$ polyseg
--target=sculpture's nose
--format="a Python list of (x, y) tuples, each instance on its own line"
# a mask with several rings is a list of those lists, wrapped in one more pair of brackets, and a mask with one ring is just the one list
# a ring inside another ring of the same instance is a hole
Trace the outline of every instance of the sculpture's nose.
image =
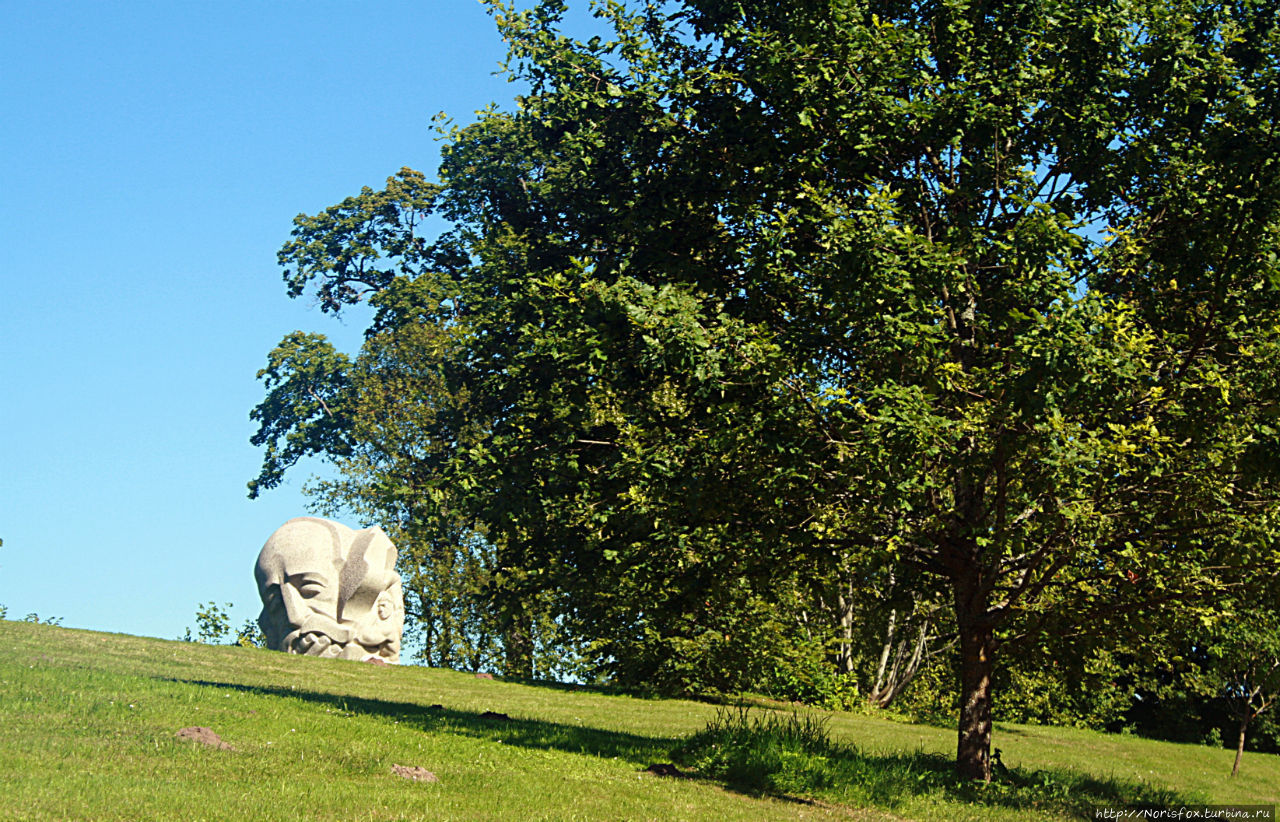
[(291, 584), (281, 585), (281, 603), (291, 629), (304, 633), (313, 633), (324, 634), (330, 641), (341, 644), (350, 641), (350, 629), (337, 621), (332, 612), (332, 596), (324, 596), (329, 591), (323, 591), (318, 595), (308, 596)]
[(311, 609), (307, 607), (305, 600), (297, 590), (291, 585), (285, 584), (280, 587), (281, 600), (289, 625), (302, 628)]

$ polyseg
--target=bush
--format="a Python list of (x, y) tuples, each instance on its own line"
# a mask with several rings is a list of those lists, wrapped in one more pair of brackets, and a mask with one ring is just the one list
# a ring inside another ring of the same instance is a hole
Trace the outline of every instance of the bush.
[(223, 640), (230, 636), (232, 630), (229, 617), (225, 609), (232, 608), (232, 603), (224, 603), (223, 607), (219, 607), (215, 602), (211, 601), (204, 604), (198, 605), (196, 613), (197, 631), (196, 637), (192, 639), (191, 630), (188, 626), (185, 634), (181, 639), (188, 641), (197, 641), (208, 644), (221, 644)]
[(808, 792), (830, 787), (840, 781), (837, 773), (844, 762), (857, 755), (851, 747), (832, 742), (825, 721), (814, 716), (780, 715), (771, 712), (760, 716), (751, 716), (748, 708), (720, 710), (703, 731), (693, 736), (674, 753), (675, 758), (692, 766), (704, 774), (724, 780), (734, 787), (750, 791), (779, 793)]
[(959, 698), (954, 654), (942, 654), (923, 668), (891, 705), (891, 710), (915, 721), (944, 726), (953, 726), (958, 715)]
[(862, 704), (856, 675), (839, 673), (826, 657), (820, 653), (805, 654), (802, 648), (792, 655), (780, 658), (774, 663), (763, 681), (762, 693), (767, 696), (832, 710), (855, 710)]
[(1063, 653), (1057, 660), (1039, 656), (1020, 659), (1024, 664), (1008, 664), (997, 671), (994, 690), (993, 713), (998, 721), (1097, 729), (1105, 729), (1120, 720), (1131, 704), (1132, 690), (1119, 684), (1129, 675), (1108, 651), (1098, 650), (1085, 653), (1074, 659)]
[(244, 647), (265, 647), (265, 637), (258, 624), (254, 619), (246, 619), (244, 623), (238, 631), (234, 644)]
[(53, 625), (57, 626), (62, 624), (62, 617), (50, 617), (42, 620), (37, 613), (33, 612), (26, 615), (22, 621), (27, 623)]

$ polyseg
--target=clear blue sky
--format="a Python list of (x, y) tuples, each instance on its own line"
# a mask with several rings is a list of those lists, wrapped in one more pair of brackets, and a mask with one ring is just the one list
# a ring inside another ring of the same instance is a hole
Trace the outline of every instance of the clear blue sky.
[(288, 300), (274, 259), (298, 212), (314, 213), (410, 165), (434, 176), (439, 154), (429, 120), (441, 110), (464, 122), (491, 100), (508, 105), (517, 88), (495, 74), (506, 51), (491, 20), (476, 0), (344, 2), (232, 0), (195, 3), (0, 0), (0, 411), (0, 600), (13, 620), (33, 611), (69, 626), (173, 638), (192, 625), (197, 602), (231, 602), (236, 626), (259, 611), (251, 568), (264, 539), (283, 521), (304, 512), (303, 470), (259, 500), (247, 500), (245, 485), (261, 464), (247, 412), (263, 397), (255, 375), (280, 337), (296, 328), (325, 332), (347, 351), (357, 348), (361, 327), (323, 317), (308, 299)]

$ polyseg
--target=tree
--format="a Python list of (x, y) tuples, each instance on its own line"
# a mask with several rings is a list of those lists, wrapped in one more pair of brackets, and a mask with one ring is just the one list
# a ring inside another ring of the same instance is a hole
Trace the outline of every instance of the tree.
[[(308, 453), (324, 453), (338, 469), (337, 475), (307, 485), (319, 513), (336, 516), (347, 512), (363, 522), (379, 522), (398, 547), (404, 583), (407, 629), (417, 659), (428, 665), (473, 670), (500, 670), (509, 676), (531, 678), (579, 674), (575, 651), (533, 597), (491, 608), (495, 550), (478, 524), (468, 519), (456, 500), (466, 492), (447, 483), (431, 483), (429, 458), (439, 455), (443, 444), (437, 437), (436, 419), (461, 412), (467, 393), (450, 394), (440, 367), (457, 356), (455, 332), (428, 324), (403, 323), (395, 328), (372, 328), (360, 356), (353, 361), (319, 335), (292, 332), (273, 352), (259, 376), (267, 383), (268, 397), (252, 413), (263, 424), (253, 442), (267, 447), (266, 465), (274, 465), (249, 486), (251, 496), (278, 483), (284, 469)], [(363, 219), (389, 221), (393, 231), (412, 232), (428, 186), (419, 173), (406, 171), (389, 181), (386, 193), (366, 191), (324, 215), (349, 226)], [(373, 297), (382, 314), (414, 310), (406, 291), (416, 294), (423, 283), (402, 283)], [(372, 272), (365, 275), (373, 282), (390, 281), (392, 275)], [(362, 233), (370, 244), (380, 243), (376, 229)], [(327, 298), (322, 304), (335, 311), (339, 300)], [(298, 252), (299, 244), (292, 242), (281, 255)], [(355, 271), (365, 263), (340, 263)]]
[(891, 573), (881, 589), (868, 591), (872, 596), (881, 595), (884, 600), (878, 610), (866, 609), (866, 600), (859, 604), (873, 615), (887, 610), (883, 622), (867, 620), (877, 631), (871, 641), (878, 642), (880, 649), (867, 695), (869, 701), (881, 708), (887, 708), (931, 661), (952, 651), (956, 644), (955, 636), (939, 630), (939, 624), (946, 624), (946, 607), (935, 598), (923, 599), (919, 590), (907, 589), (915, 597), (902, 603), (895, 575)]
[(1197, 678), (1202, 693), (1219, 697), (1234, 722), (1236, 754), (1231, 773), (1233, 777), (1238, 774), (1250, 726), (1272, 708), (1280, 694), (1280, 615), (1274, 593), (1259, 601), (1235, 603), (1220, 619), (1200, 632), (1200, 641), (1205, 663)]
[[(1280, 615), (1274, 578), (1259, 580), (1260, 585), (1237, 589), (1213, 614), (1170, 619), (1159, 625), (1148, 626), (1140, 643), (1131, 644), (1122, 656), (1127, 687), (1120, 690), (1133, 698), (1123, 721), (1141, 734), (1177, 742), (1221, 745), (1225, 742), (1237, 752), (1231, 775), (1238, 773), (1246, 743), (1251, 749), (1280, 753), (1280, 726), (1271, 710), (1280, 691)], [(1170, 653), (1149, 654), (1151, 646), (1170, 648)]]
[[(507, 603), (545, 594), (562, 625), (595, 643), (598, 664), (627, 680), (688, 682), (681, 659), (743, 674), (768, 656), (771, 643), (798, 643), (796, 592), (869, 564), (891, 566), (921, 604), (944, 598), (959, 652), (958, 772), (990, 779), (991, 681), (997, 654), (1154, 608), (1211, 608), (1212, 597), (1276, 566), (1280, 241), (1280, 45), (1275, 8), (1263, 2), (830, 2), (605, 2), (596, 7), (614, 35), (578, 42), (559, 32), (565, 3), (545, 0), (523, 11), (492, 1), (514, 72), (530, 89), (511, 114), (493, 110), (449, 135), (438, 188), (409, 171), (315, 217), (300, 216), (281, 256), (292, 295), (313, 288), (328, 311), (371, 295), (378, 308), (370, 339), (425, 329), (437, 341), (417, 349), (442, 388), (415, 454), (420, 493), (439, 495), (495, 547), (494, 594)], [(338, 405), (347, 371), (317, 350), (289, 370), (286, 404), (273, 391), (255, 413), (270, 449), (257, 487), (270, 487), (295, 456), (353, 448)], [(455, 226), (430, 242), (414, 233), (431, 210)], [(839, 621), (820, 632), (839, 645)]]
[(1267, 636), (1265, 645), (1254, 645), (1245, 649), (1235, 648), (1236, 653), (1225, 690), (1228, 707), (1238, 724), (1236, 752), (1231, 775), (1235, 776), (1238, 772), (1244, 749), (1249, 726), (1260, 716), (1273, 707), (1280, 692), (1280, 648), (1274, 625)]

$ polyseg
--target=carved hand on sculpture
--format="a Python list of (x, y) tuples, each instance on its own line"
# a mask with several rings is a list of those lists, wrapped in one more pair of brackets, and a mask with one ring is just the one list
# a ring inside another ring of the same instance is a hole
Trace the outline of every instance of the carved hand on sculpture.
[(318, 518), (300, 518), (289, 521), (267, 539), (254, 570), (264, 607), (258, 621), (266, 637), (268, 647), (285, 652), (330, 658), (365, 659), (376, 657), (386, 662), (398, 662), (404, 616), (400, 577), (394, 570), (396, 548), (378, 528), (355, 531), (342, 525)]
[(336, 657), (342, 654), (344, 647), (349, 640), (349, 629), (335, 624), (330, 627), (321, 627), (313, 623), (309, 626), (292, 631), (286, 635), (280, 644), (280, 649), (290, 653), (327, 657)]

